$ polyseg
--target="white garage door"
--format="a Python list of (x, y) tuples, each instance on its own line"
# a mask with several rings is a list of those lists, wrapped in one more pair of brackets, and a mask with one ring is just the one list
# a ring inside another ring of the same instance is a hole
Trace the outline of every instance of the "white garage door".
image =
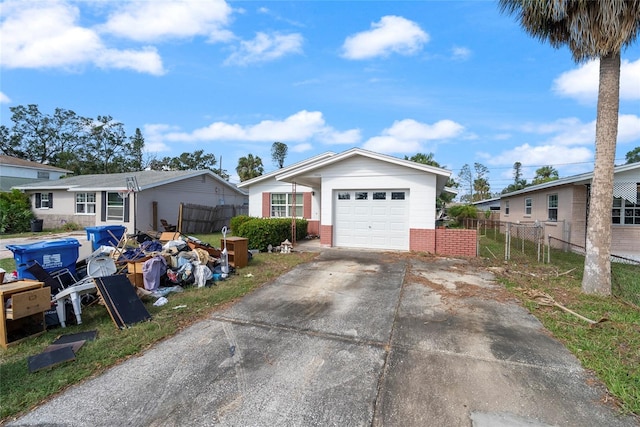
[(333, 196), (335, 209), (334, 234), (334, 245), (344, 247), (409, 250), (409, 190), (404, 190), (351, 190), (335, 191)]

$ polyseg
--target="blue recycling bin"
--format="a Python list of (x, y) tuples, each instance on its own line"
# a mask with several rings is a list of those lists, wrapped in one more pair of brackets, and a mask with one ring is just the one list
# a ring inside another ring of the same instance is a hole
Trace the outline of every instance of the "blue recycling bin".
[(120, 240), (125, 233), (126, 227), (121, 225), (104, 225), (106, 226), (85, 227), (87, 235), (87, 240), (91, 241), (93, 251), (98, 250), (102, 246), (117, 246)]
[(74, 238), (62, 238), (55, 240), (48, 240), (26, 245), (7, 245), (6, 247), (13, 252), (19, 279), (30, 279), (37, 280), (27, 269), (36, 262), (42, 266), (46, 271), (50, 272), (66, 268), (73, 274), (76, 275), (76, 263), (79, 256), (79, 250), (80, 244), (78, 240)]

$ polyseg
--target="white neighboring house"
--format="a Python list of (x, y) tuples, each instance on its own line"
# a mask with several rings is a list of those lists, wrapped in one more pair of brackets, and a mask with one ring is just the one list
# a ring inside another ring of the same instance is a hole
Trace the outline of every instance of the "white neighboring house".
[[(84, 175), (52, 181), (32, 183), (14, 187), (30, 195), (33, 210), (38, 219), (44, 219), (44, 228), (55, 228), (66, 222), (74, 222), (82, 226), (124, 225), (129, 232), (161, 229), (158, 221), (163, 219), (172, 224), (177, 224), (180, 203), (198, 204), (207, 206), (230, 205), (239, 206), (248, 204), (248, 198), (246, 193), (209, 170), (190, 170), (186, 171), (146, 171), (111, 174)], [(137, 182), (138, 191), (127, 193), (128, 183), (133, 181)]]
[(0, 191), (6, 192), (10, 191), (12, 187), (35, 182), (51, 180), (57, 180), (68, 174), (73, 174), (73, 171), (18, 158), (5, 155), (0, 155)]
[[(279, 170), (242, 182), (237, 187), (249, 190), (249, 215), (260, 217), (302, 217), (309, 221), (308, 233), (319, 235), (322, 246), (409, 250), (434, 252), (435, 243), (436, 197), (444, 190), (451, 173), (447, 170), (357, 148), (338, 153), (327, 152)], [(295, 183), (295, 214), (293, 210), (293, 191)]]
[[(585, 246), (590, 187), (594, 172), (590, 172), (531, 186), (524, 189), (501, 195), (500, 202), (501, 221), (528, 223), (533, 223), (537, 221), (545, 226), (545, 234), (581, 247)], [(640, 162), (614, 167), (614, 198), (612, 202), (612, 242), (611, 253), (635, 258), (640, 257)]]

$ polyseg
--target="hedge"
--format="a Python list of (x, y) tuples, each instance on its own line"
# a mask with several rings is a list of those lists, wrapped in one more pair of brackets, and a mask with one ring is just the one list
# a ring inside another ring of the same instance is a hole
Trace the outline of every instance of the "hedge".
[(253, 219), (256, 219), (256, 217), (252, 217), (245, 215), (240, 215), (233, 217), (230, 221), (230, 225), (231, 231), (235, 233), (238, 229), (239, 230), (241, 225), (246, 222)]
[(0, 192), (0, 233), (16, 233), (30, 231), (30, 223), (35, 217), (31, 210), (29, 197), (15, 189), (10, 192)]
[[(234, 229), (234, 235), (250, 239), (248, 243), (250, 249), (258, 249), (265, 252), (270, 244), (273, 247), (279, 246), (285, 240), (292, 240), (291, 232), (292, 218), (250, 218), (239, 225), (237, 230)], [(296, 219), (296, 240), (303, 240), (307, 235), (308, 222), (304, 219)]]

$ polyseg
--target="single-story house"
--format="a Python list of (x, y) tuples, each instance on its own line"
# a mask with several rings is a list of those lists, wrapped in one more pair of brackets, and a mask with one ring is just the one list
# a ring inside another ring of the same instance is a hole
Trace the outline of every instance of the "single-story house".
[(72, 174), (73, 171), (18, 158), (5, 155), (0, 155), (0, 191), (6, 192), (10, 191), (12, 187), (45, 180), (57, 180), (68, 174)]
[(500, 197), (495, 197), (473, 202), (472, 205), (476, 207), (479, 211), (487, 212), (486, 211), (500, 211)]
[[(590, 172), (524, 188), (501, 196), (501, 220), (509, 222), (533, 223), (537, 221), (545, 226), (546, 232), (550, 236), (581, 247), (585, 246), (590, 187), (594, 172)], [(614, 197), (612, 201), (612, 254), (640, 254), (640, 162), (614, 167)]]
[(29, 194), (35, 216), (43, 220), (45, 228), (55, 228), (67, 222), (73, 222), (82, 226), (124, 225), (129, 233), (160, 229), (159, 220), (163, 219), (172, 224), (177, 224), (180, 203), (209, 206), (228, 205), (240, 206), (248, 203), (248, 194), (209, 170), (188, 170), (186, 171), (144, 171), (124, 173), (85, 175), (66, 178), (55, 181), (46, 181), (16, 186), (14, 187)]
[[(322, 246), (408, 250), (436, 252), (436, 197), (443, 191), (451, 173), (447, 170), (357, 148), (338, 153), (327, 152), (270, 173), (240, 183), (238, 187), (249, 191), (249, 215), (259, 217), (301, 217), (307, 219), (309, 224), (308, 233), (319, 235)], [(472, 247), (475, 252), (475, 234)]]

